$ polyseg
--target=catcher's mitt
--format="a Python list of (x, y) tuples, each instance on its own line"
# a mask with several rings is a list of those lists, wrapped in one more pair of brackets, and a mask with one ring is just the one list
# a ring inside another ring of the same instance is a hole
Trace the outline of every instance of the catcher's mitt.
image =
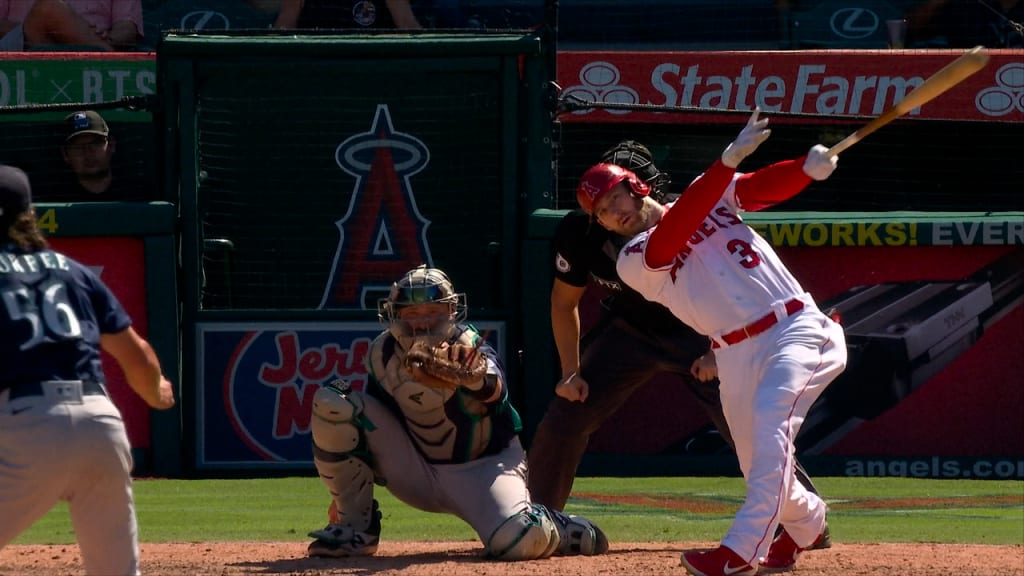
[(487, 370), (486, 358), (476, 347), (458, 343), (452, 344), (446, 342), (434, 347), (422, 341), (416, 341), (406, 353), (405, 363), (417, 381), (429, 386), (438, 387), (472, 386), (481, 382)]

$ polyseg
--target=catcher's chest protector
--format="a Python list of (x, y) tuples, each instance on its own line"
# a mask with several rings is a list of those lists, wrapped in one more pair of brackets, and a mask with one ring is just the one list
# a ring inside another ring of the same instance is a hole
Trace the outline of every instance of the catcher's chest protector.
[[(422, 453), (429, 459), (436, 462), (455, 461), (464, 461), (464, 450), (457, 445), (462, 438), (472, 438), (473, 444), (469, 453), (475, 456), (483, 452), (490, 439), (490, 419), (487, 415), (486, 406), (455, 389), (442, 389), (426, 386), (414, 380), (405, 364), (404, 351), (398, 346), (385, 346), (385, 341), (392, 336), (385, 332), (371, 343), (369, 358), (372, 365), (372, 372), (380, 378), (380, 385), (397, 403), (413, 440)], [(463, 417), (456, 421), (448, 417), (448, 411)], [(447, 403), (457, 403), (453, 410), (446, 410)], [(460, 458), (453, 458), (456, 451), (460, 454)], [(388, 348), (394, 351), (390, 354), (385, 354)]]

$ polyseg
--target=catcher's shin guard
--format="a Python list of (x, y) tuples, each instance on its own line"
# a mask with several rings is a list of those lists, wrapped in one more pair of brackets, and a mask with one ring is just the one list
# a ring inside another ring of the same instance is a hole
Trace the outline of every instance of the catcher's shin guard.
[(313, 446), (314, 463), (321, 479), (328, 488), (337, 511), (337, 517), (331, 519), (331, 523), (351, 528), (357, 531), (367, 531), (373, 519), (373, 493), (374, 475), (365, 450), (364, 427), (371, 426), (362, 415), (363, 407), (361, 394), (348, 392), (345, 388), (332, 383), (319, 389), (314, 396), (311, 427)]
[(512, 561), (540, 559), (549, 557), (556, 551), (560, 542), (559, 532), (557, 527), (549, 516), (546, 509), (539, 505), (531, 505), (530, 507), (506, 519), (494, 532), (485, 543), (487, 554), (497, 560)]

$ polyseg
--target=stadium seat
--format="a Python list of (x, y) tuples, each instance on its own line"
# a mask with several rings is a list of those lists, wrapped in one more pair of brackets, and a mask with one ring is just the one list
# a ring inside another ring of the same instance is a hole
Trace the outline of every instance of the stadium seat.
[[(624, 2), (620, 0), (560, 0), (559, 5), (558, 39), (562, 50), (616, 50), (657, 49), (676, 50), (757, 49), (778, 49), (780, 36), (778, 18), (773, 0), (645, 0), (641, 2)], [(462, 26), (486, 28), (532, 28), (544, 22), (544, 0), (437, 0), (434, 9), (444, 14), (458, 13)]]
[(809, 8), (790, 11), (784, 14), (784, 31), (788, 36), (787, 43), (790, 48), (799, 49), (819, 48), (880, 49), (889, 47), (886, 20), (903, 19), (903, 5), (882, 0), (822, 0)]
[(144, 12), (145, 46), (149, 48), (155, 47), (164, 31), (173, 29), (182, 30), (219, 30), (264, 29), (272, 25), (274, 17), (254, 10), (243, 0), (169, 0)]

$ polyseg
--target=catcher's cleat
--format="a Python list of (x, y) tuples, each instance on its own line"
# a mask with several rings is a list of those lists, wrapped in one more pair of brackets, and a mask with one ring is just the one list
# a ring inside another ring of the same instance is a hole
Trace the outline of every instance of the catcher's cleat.
[(757, 566), (750, 565), (729, 548), (724, 546), (719, 547), (709, 551), (692, 551), (683, 553), (681, 557), (681, 563), (689, 574), (696, 576), (755, 576), (758, 572)]
[[(784, 530), (780, 536), (773, 542), (765, 559), (761, 562), (758, 574), (771, 574), (792, 571), (799, 556), (803, 551), (831, 546), (827, 524), (815, 542), (806, 548), (800, 548), (790, 536), (788, 532)], [(828, 538), (828, 546), (821, 545)]]
[(307, 547), (307, 556), (312, 557), (329, 557), (336, 558), (356, 556), (371, 556), (377, 551), (381, 529), (381, 514), (375, 499), (373, 505), (373, 511), (369, 527), (364, 531), (355, 530), (351, 527), (334, 524), (329, 524), (323, 529), (310, 532), (309, 536), (316, 539)]
[(559, 556), (581, 555), (588, 556), (603, 554), (607, 552), (609, 548), (608, 539), (601, 529), (589, 520), (581, 516), (569, 515), (549, 509), (550, 516), (556, 523), (561, 541), (554, 555)]

